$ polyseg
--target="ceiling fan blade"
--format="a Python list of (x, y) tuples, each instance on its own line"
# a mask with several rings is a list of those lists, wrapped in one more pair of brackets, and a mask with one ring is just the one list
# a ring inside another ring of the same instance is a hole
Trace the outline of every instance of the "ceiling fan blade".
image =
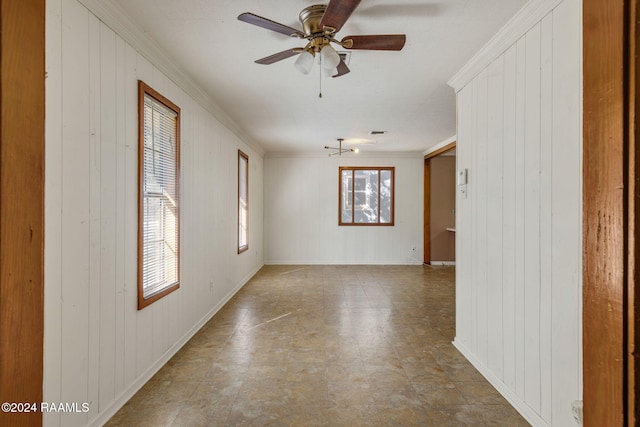
[(341, 58), (341, 60), (337, 67), (337, 74), (332, 76), (334, 78), (339, 77), (346, 74), (350, 72), (350, 70), (344, 61)]
[(252, 13), (246, 12), (238, 15), (238, 20), (251, 24), (273, 31), (289, 36), (294, 37), (301, 38), (305, 38), (305, 34), (298, 30), (293, 28), (254, 14)]
[(347, 36), (341, 40), (344, 47), (350, 49), (379, 50), (389, 50), (398, 51), (403, 49), (406, 39), (406, 35), (403, 34), (399, 35), (371, 35)]
[(268, 65), (301, 53), (304, 50), (301, 48), (294, 48), (290, 49), (268, 56), (254, 61), (259, 64)]
[(320, 28), (327, 27), (335, 28), (336, 32), (340, 30), (344, 24), (359, 4), (361, 0), (330, 0), (322, 18), (320, 24)]

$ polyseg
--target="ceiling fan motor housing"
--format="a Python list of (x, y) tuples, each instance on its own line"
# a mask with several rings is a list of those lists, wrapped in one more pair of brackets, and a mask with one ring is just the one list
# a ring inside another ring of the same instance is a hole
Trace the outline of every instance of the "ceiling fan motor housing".
[(330, 43), (330, 39), (335, 32), (334, 30), (320, 27), (320, 23), (327, 7), (327, 5), (312, 5), (302, 10), (299, 15), (299, 19), (307, 36), (311, 38), (310, 41), (311, 46), (316, 53), (320, 51), (323, 46)]
[(302, 10), (299, 15), (299, 19), (303, 27), (304, 31), (306, 35), (311, 35), (315, 33), (322, 33), (323, 29), (320, 27), (320, 23), (326, 9), (327, 5), (312, 5)]

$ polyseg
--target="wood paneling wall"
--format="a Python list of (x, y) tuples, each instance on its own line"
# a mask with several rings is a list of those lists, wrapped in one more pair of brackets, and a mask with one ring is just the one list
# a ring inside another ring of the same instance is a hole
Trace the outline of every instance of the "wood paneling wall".
[[(211, 115), (76, 0), (52, 0), (47, 2), (46, 205), (45, 274), (45, 356), (44, 399), (49, 402), (91, 402), (90, 413), (45, 413), (46, 426), (101, 425), (262, 265), (262, 158)], [(142, 310), (137, 310), (136, 278), (137, 194), (137, 79), (143, 80), (182, 108), (181, 211), (181, 289)], [(237, 149), (241, 149), (250, 156), (251, 231), (249, 251), (237, 255)]]
[(534, 425), (574, 425), (571, 408), (572, 401), (581, 399), (581, 196), (582, 182), (581, 155), (581, 1), (564, 0), (532, 27), (522, 29), (522, 36), (458, 91), (458, 169), (468, 169), (468, 198), (457, 197), (456, 223), (457, 235), (457, 327), (455, 344), (517, 409)]
[[(42, 399), (43, 352), (44, 260), (43, 244), (44, 240), (44, 129), (45, 91), (44, 80), (45, 58), (44, 54), (45, 36), (44, 32), (45, 4), (44, 0), (3, 0), (0, 4), (0, 257), (0, 402), (35, 402), (38, 406)], [(41, 425), (43, 420), (39, 411), (10, 413), (2, 411), (0, 415), (0, 425)]]

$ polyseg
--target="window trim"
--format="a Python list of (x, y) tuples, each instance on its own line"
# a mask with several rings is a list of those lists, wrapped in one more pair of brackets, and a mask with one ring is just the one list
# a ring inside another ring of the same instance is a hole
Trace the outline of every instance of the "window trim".
[[(240, 150), (238, 150), (238, 210), (237, 251), (238, 254), (245, 252), (249, 249), (248, 237), (249, 231), (249, 158), (247, 154)], [(246, 194), (246, 222), (245, 226), (246, 240), (246, 245), (241, 245), (241, 229), (242, 225), (240, 220), (241, 216), (241, 178), (240, 174), (241, 168), (241, 164), (243, 160), (246, 162), (245, 172)]]
[[(138, 311), (148, 306), (174, 291), (180, 288), (180, 201), (181, 197), (180, 192), (180, 115), (180, 108), (168, 99), (152, 88), (141, 80), (138, 80), (138, 197), (138, 278), (137, 282), (138, 298)], [(176, 121), (176, 166), (175, 170), (176, 174), (176, 197), (178, 201), (176, 226), (178, 254), (177, 265), (177, 281), (158, 292), (145, 299), (144, 297), (143, 278), (143, 260), (144, 247), (143, 243), (144, 211), (143, 207), (144, 202), (144, 102), (145, 95), (149, 96), (172, 111), (177, 114)]]
[[(394, 226), (395, 218), (395, 167), (391, 166), (340, 166), (338, 172), (338, 226)], [(343, 171), (352, 171), (355, 177), (355, 171), (362, 170), (378, 171), (378, 175), (380, 178), (380, 171), (389, 171), (391, 176), (391, 196), (390, 200), (391, 220), (387, 223), (380, 223), (380, 191), (378, 191), (378, 222), (374, 223), (359, 222), (355, 222), (354, 207), (353, 199), (355, 195), (353, 186), (355, 180), (352, 180), (351, 187), (351, 207), (353, 222), (342, 222), (342, 177)]]

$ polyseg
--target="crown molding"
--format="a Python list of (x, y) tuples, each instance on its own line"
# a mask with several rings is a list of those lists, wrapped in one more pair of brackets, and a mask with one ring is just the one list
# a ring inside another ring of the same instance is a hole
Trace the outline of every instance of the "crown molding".
[(230, 117), (222, 109), (184, 70), (174, 59), (167, 54), (161, 46), (139, 28), (125, 11), (117, 4), (111, 0), (77, 0), (100, 20), (109, 27), (183, 90), (214, 117), (260, 155), (264, 157), (265, 151), (261, 145), (247, 135), (245, 131)]
[(508, 21), (502, 29), (455, 74), (448, 82), (449, 86), (453, 87), (456, 92), (460, 90), (493, 61), (515, 43), (521, 37), (548, 14), (564, 0), (530, 0), (521, 10)]

